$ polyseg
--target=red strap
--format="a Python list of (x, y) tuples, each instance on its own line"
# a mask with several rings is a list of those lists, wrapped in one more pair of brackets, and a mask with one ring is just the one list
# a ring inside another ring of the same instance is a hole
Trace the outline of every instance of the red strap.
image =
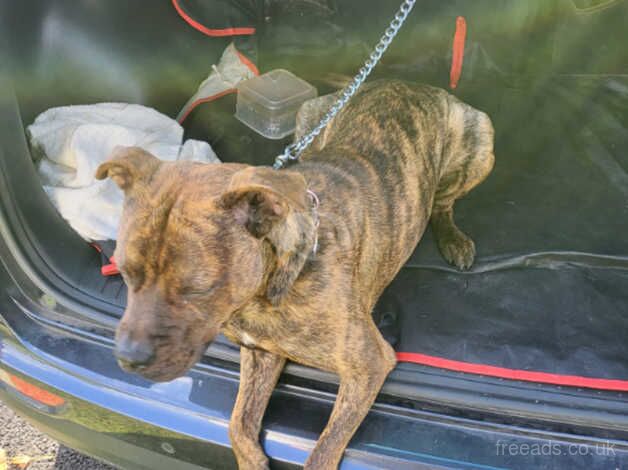
[(101, 268), (101, 274), (104, 276), (110, 276), (120, 274), (120, 272), (118, 268), (115, 260), (113, 256), (109, 259), (111, 263), (107, 265), (103, 265)]
[(213, 37), (217, 37), (241, 35), (255, 35), (256, 29), (252, 27), (237, 27), (218, 29), (210, 29), (193, 19), (182, 9), (177, 0), (172, 0), (172, 3), (178, 13), (190, 26), (207, 35)]
[(414, 363), (439, 368), (461, 372), (515, 380), (558, 385), (624, 392), (628, 391), (628, 380), (603, 379), (578, 376), (555, 374), (542, 372), (512, 369), (453, 360), (416, 353), (398, 352), (397, 357), (398, 361)]
[(456, 21), (456, 29), (453, 42), (452, 61), (450, 75), (450, 86), (453, 90), (457, 87), (462, 71), (464, 56), (464, 52), (467, 28), (465, 17), (459, 16)]

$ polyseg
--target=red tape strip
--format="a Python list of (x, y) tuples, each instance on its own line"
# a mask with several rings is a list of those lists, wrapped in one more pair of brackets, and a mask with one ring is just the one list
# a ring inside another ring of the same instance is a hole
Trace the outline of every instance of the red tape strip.
[(523, 381), (595, 389), (628, 392), (628, 380), (624, 380), (593, 378), (578, 376), (555, 374), (542, 372), (512, 369), (453, 360), (418, 353), (398, 352), (397, 357), (398, 361), (418, 364), (460, 372)]
[(241, 35), (255, 35), (256, 29), (252, 27), (240, 27), (217, 29), (208, 28), (195, 20), (187, 14), (179, 4), (177, 0), (172, 0), (172, 3), (178, 13), (190, 26), (207, 35), (213, 37), (219, 37)]
[(101, 268), (101, 274), (104, 276), (111, 276), (120, 274), (120, 272), (115, 260), (113, 256), (109, 258), (110, 264), (104, 265)]

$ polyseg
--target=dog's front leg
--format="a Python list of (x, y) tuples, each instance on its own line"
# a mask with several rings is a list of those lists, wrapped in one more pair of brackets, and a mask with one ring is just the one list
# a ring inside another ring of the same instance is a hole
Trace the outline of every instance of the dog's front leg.
[(394, 361), (385, 361), (383, 358), (380, 364), (374, 363), (365, 364), (350, 374), (345, 376), (341, 375), (338, 395), (329, 421), (312, 453), (306, 463), (304, 470), (331, 470), (337, 468), (342, 458), (345, 449), (354, 433), (367, 414), (387, 376), (394, 366)]
[(268, 460), (259, 442), (259, 436), (262, 419), (271, 395), (285, 364), (285, 358), (264, 351), (241, 347), (241, 363), (240, 384), (229, 427), (230, 438), (237, 461), (240, 470), (256, 470), (268, 468)]

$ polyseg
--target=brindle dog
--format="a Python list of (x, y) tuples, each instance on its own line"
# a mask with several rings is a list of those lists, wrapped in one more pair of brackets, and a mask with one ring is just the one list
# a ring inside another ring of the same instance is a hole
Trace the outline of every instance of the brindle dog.
[[(237, 164), (207, 165), (188, 163), (164, 163), (138, 148), (120, 149), (96, 171), (99, 179), (110, 177), (126, 192), (123, 216), (115, 255), (129, 289), (128, 304), (116, 334), (116, 354), (122, 367), (156, 381), (170, 380), (181, 375), (192, 366), (219, 331), (241, 346), (241, 382), (230, 425), (231, 440), (240, 469), (267, 469), (268, 461), (258, 441), (265, 408), (287, 359), (338, 374), (341, 383), (331, 417), (305, 466), (309, 469), (336, 469), (349, 441), (369, 409), (396, 360), (393, 348), (382, 338), (370, 314), (378, 298), (414, 250), (430, 220), (443, 257), (461, 269), (470, 268), (475, 256), (474, 242), (453, 223), (453, 203), (482, 181), (493, 168), (493, 129), (489, 118), (441, 89), (395, 81), (382, 81), (366, 84), (301, 157), (301, 162), (283, 171)], [(302, 108), (299, 118), (301, 128), (314, 121), (332, 97), (325, 97)]]

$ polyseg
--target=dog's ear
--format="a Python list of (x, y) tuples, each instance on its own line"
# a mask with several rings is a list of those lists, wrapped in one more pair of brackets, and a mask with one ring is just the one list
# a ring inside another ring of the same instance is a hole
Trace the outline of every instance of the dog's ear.
[(294, 172), (273, 170), (269, 168), (250, 167), (233, 175), (228, 191), (220, 197), (220, 205), (231, 212), (236, 222), (242, 224), (254, 237), (267, 239), (274, 249), (276, 264), (269, 277), (266, 293), (271, 303), (277, 305), (298, 277), (312, 249), (316, 235), (314, 223), (309, 210), (306, 181), (301, 174)]
[(101, 180), (110, 177), (126, 194), (140, 183), (149, 181), (159, 166), (161, 161), (148, 152), (138, 147), (127, 147), (117, 146), (113, 151), (109, 159), (100, 165), (97, 170), (95, 175), (96, 179)]

